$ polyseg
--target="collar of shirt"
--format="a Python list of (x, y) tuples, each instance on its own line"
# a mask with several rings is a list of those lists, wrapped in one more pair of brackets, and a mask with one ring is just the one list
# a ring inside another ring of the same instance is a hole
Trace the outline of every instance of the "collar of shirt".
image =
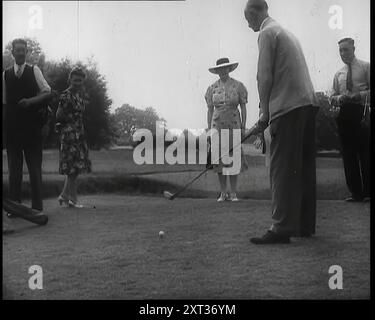
[(351, 63), (350, 62), (351, 66), (352, 66), (356, 64), (357, 64), (358, 61), (357, 60), (355, 56), (354, 57)]
[(262, 31), (265, 27), (272, 19), (272, 18), (268, 16), (268, 17), (264, 19), (260, 27), (260, 31)]
[(21, 65), (16, 65), (18, 64), (14, 63), (14, 71), (16, 75), (18, 70), (20, 67), (22, 74), (23, 72), (23, 71), (26, 65), (26, 61)]

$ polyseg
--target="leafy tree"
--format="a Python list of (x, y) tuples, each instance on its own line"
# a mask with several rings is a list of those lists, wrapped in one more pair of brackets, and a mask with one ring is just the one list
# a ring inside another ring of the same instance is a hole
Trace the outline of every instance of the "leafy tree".
[(165, 122), (165, 120), (159, 116), (154, 108), (149, 107), (144, 110), (136, 108), (128, 104), (124, 104), (115, 110), (112, 118), (112, 122), (115, 129), (115, 133), (117, 138), (117, 144), (121, 145), (125, 145), (131, 143), (131, 137), (137, 129), (146, 129), (150, 130), (155, 135), (155, 125), (156, 121), (161, 121)]
[(94, 148), (99, 148), (103, 146), (108, 146), (113, 140), (114, 136), (114, 132), (110, 124), (110, 107), (112, 103), (111, 99), (108, 97), (107, 88), (107, 83), (103, 75), (100, 74), (97, 68), (97, 64), (90, 59), (87, 64), (82, 66), (86, 73), (87, 77), (85, 83), (85, 87), (86, 99), (88, 100), (86, 112), (86, 129), (88, 133), (88, 145)]
[[(69, 74), (74, 66), (80, 66), (86, 73), (86, 78), (84, 86), (84, 97), (86, 101), (85, 122), (85, 127), (87, 135), (87, 140), (88, 144), (91, 148), (98, 149), (102, 147), (110, 145), (114, 137), (114, 132), (111, 125), (110, 116), (110, 107), (112, 103), (107, 94), (107, 84), (104, 76), (98, 72), (96, 63), (90, 60), (86, 64), (82, 62), (74, 63), (69, 59), (65, 58), (59, 62), (47, 62), (45, 69), (45, 77), (51, 87), (61, 93), (68, 87), (68, 80)], [(57, 110), (57, 105), (54, 105), (54, 110)]]

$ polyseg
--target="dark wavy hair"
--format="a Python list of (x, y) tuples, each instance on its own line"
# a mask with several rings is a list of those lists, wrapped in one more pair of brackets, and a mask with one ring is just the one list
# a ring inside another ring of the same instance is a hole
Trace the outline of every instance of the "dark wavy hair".
[(86, 74), (81, 67), (75, 67), (70, 71), (69, 76), (69, 78), (70, 80), (73, 75), (79, 76), (85, 79), (86, 78)]
[(348, 42), (350, 45), (354, 46), (354, 39), (347, 37), (342, 39), (337, 43), (340, 44), (344, 42)]
[(21, 38), (16, 38), (18, 39), (14, 39), (12, 42), (12, 50), (14, 50), (15, 46), (18, 44), (23, 44), (26, 48), (27, 50), (27, 42), (26, 40)]

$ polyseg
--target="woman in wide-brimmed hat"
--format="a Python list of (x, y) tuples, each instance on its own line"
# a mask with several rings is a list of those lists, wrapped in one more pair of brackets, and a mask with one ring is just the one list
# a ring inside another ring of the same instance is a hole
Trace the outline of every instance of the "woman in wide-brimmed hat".
[[(229, 150), (233, 145), (233, 129), (245, 129), (246, 117), (247, 90), (241, 82), (230, 77), (228, 74), (237, 68), (239, 62), (230, 62), (228, 58), (222, 58), (217, 61), (215, 66), (208, 68), (210, 72), (219, 75), (219, 80), (210, 85), (207, 91), (205, 97), (208, 109), (208, 128), (218, 130), (220, 136), (220, 129), (229, 129)], [(223, 168), (227, 166), (220, 161), (216, 164), (213, 164), (214, 171), (218, 173), (221, 191), (218, 201), (230, 200), (231, 201), (238, 201), (236, 194), (238, 175), (229, 175), (231, 193), (227, 193), (227, 176), (223, 174)], [(241, 171), (247, 168), (247, 164), (241, 149)], [(240, 112), (238, 106), (240, 106)], [(229, 167), (232, 165), (227, 165)]]

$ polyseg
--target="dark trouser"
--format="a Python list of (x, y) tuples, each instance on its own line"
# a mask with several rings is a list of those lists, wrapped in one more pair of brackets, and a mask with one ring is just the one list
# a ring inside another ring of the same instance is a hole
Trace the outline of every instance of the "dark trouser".
[(369, 150), (370, 146), (370, 133), (368, 128), (361, 125), (362, 115), (363, 117), (364, 106), (353, 104), (346, 104), (341, 107), (339, 115), (337, 119), (338, 130), (341, 142), (342, 154), (344, 165), (345, 174), (347, 186), (353, 197), (359, 200), (370, 196), (370, 154)]
[(43, 210), (42, 193), (42, 138), (40, 134), (32, 131), (27, 135), (9, 138), (6, 145), (7, 151), (8, 165), (9, 179), (9, 198), (15, 201), (21, 202), (21, 192), (23, 173), (23, 155), (25, 158), (29, 173), (31, 192), (32, 208), (38, 210)]
[(315, 119), (318, 108), (310, 106), (303, 106), (291, 111), (271, 122), (270, 127), (270, 133), (272, 138), (270, 148), (270, 177), (272, 197), (272, 217), (274, 221), (271, 230), (277, 233), (292, 236), (298, 236), (302, 233), (315, 234), (316, 216), (316, 166)]

